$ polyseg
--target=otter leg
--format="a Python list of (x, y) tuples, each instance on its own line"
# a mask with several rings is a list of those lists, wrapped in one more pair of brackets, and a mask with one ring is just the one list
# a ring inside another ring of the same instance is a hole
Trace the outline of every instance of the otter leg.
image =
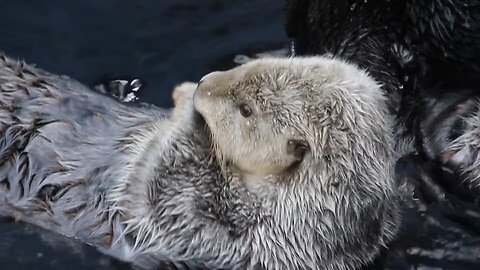
[(193, 106), (193, 96), (197, 87), (197, 83), (189, 82), (184, 82), (174, 88), (172, 95), (173, 103), (174, 103), (174, 107), (171, 119), (174, 121), (181, 119), (185, 112)]

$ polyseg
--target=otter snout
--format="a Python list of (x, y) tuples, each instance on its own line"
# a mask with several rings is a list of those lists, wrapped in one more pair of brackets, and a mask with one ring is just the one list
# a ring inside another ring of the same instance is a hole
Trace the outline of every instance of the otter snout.
[(211, 73), (210, 73), (201, 78), (198, 84), (195, 94), (195, 98), (199, 97), (200, 98), (204, 97), (208, 97), (212, 95), (212, 93), (218, 91), (219, 86), (223, 84), (221, 79), (222, 75), (225, 72), (216, 71)]
[(194, 105), (196, 110), (205, 117), (209, 114), (210, 110), (216, 107), (214, 103), (215, 99), (224, 95), (225, 87), (226, 83), (228, 79), (227, 72), (215, 71), (204, 76), (199, 82), (194, 95)]

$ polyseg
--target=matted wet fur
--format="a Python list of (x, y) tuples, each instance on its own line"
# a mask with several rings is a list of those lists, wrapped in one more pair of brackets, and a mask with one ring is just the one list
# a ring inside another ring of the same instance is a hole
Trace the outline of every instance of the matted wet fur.
[[(391, 123), (379, 86), (363, 72), (351, 65), (339, 60), (320, 58), (269, 59), (257, 60), (224, 73), (213, 73), (203, 78), (195, 94), (195, 106), (203, 118), (193, 109), (194, 84), (182, 86), (176, 114), (153, 107), (127, 105), (92, 91), (68, 77), (54, 75), (0, 55), (0, 213), (73, 237), (94, 245), (102, 251), (145, 268), (152, 268), (162, 261), (173, 261), (176, 266), (243, 269), (354, 269), (366, 264), (394, 237), (398, 226), (398, 206), (393, 177), (394, 156)], [(252, 114), (242, 105), (246, 101)]]

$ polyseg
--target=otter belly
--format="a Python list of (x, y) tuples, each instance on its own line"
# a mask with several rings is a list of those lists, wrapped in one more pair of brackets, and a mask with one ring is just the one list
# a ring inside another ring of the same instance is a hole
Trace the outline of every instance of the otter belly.
[(67, 77), (53, 75), (7, 58), (0, 55), (0, 215), (11, 216), (69, 236), (75, 237), (99, 247), (109, 249), (113, 241), (121, 229), (119, 223), (109, 215), (109, 205), (105, 199), (113, 181), (126, 176), (125, 168), (129, 162), (129, 155), (125, 148), (133, 134), (140, 132), (151, 122), (164, 120), (168, 112), (157, 109), (128, 106), (119, 103), (108, 97), (94, 92)]

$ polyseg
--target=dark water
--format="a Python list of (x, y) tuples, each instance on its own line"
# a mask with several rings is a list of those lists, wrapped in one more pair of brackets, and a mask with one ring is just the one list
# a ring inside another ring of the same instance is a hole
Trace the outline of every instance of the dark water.
[(186, 80), (196, 81), (210, 71), (232, 67), (234, 55), (251, 52), (281, 48), (288, 44), (283, 25), (284, 0), (259, 0), (253, 1), (231, 0), (91, 0), (1, 0), (0, 5), (0, 49), (8, 54), (38, 65), (51, 72), (66, 74), (90, 85), (103, 77), (133, 76), (144, 79), (147, 84), (142, 99), (160, 106), (171, 106), (170, 90), (174, 85)]
[[(187, 80), (196, 81), (209, 72), (233, 67), (235, 55), (282, 48), (288, 44), (283, 25), (283, 0), (258, 0), (254, 1), (232, 0), (0, 0), (0, 50), (11, 56), (23, 59), (51, 72), (65, 74), (91, 86), (98, 83), (125, 76), (143, 79), (144, 83), (140, 96), (141, 100), (164, 107), (171, 106), (171, 90), (174, 85)], [(8, 220), (0, 220), (0, 269), (128, 269), (128, 267), (96, 252), (94, 248), (40, 229)]]

